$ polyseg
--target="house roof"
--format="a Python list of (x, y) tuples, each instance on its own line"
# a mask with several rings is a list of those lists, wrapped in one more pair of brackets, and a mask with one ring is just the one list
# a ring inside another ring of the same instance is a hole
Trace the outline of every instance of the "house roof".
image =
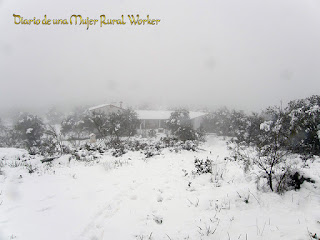
[(190, 118), (191, 119), (206, 115), (208, 114), (204, 112), (191, 112), (193, 111), (189, 112)]
[(106, 107), (108, 106), (113, 107), (120, 109), (123, 109), (119, 107), (111, 104), (102, 104), (100, 105), (89, 108), (89, 111), (91, 111)]
[[(139, 119), (144, 119), (149, 120), (154, 119), (161, 120), (165, 120), (170, 118), (171, 114), (174, 111), (166, 111), (148, 110), (136, 110)], [(189, 112), (190, 119), (193, 119), (201, 116), (206, 115), (206, 113), (200, 112)]]

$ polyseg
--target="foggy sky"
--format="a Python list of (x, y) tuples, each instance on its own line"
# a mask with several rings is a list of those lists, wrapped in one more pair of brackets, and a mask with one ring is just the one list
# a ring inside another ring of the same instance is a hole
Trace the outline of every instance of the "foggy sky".
[[(44, 108), (55, 105), (60, 106), (85, 104), (92, 105), (122, 100), (127, 106), (150, 102), (161, 106), (174, 105), (199, 105), (211, 107), (225, 106), (248, 110), (259, 110), (267, 106), (320, 93), (320, 2), (316, 0), (190, 0), (139, 0), (135, 1), (121, 0), (102, 1), (28, 0), (0, 0), (0, 112), (16, 107), (35, 108)], [(80, 14), (84, 17), (97, 18), (103, 13), (108, 18), (118, 18), (122, 15), (137, 14), (143, 19), (149, 14), (151, 18), (161, 19), (159, 26), (131, 26), (127, 20), (126, 26), (91, 26), (87, 31), (85, 26), (63, 25), (54, 26), (32, 25), (15, 25), (13, 14), (18, 14), (28, 19), (38, 18), (42, 20), (45, 14), (52, 19), (69, 19), (72, 14)]]

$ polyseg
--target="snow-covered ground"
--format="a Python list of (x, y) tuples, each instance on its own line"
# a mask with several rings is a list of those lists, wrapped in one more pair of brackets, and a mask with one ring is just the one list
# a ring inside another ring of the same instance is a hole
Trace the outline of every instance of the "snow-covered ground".
[[(140, 152), (130, 152), (119, 158), (115, 158), (108, 154), (92, 162), (69, 161), (69, 156), (64, 156), (50, 164), (42, 164), (38, 158), (25, 160), (38, 168), (31, 175), (25, 166), (20, 166), (19, 161), (24, 162), (27, 154), (24, 150), (12, 149), (0, 149), (0, 158), (5, 164), (0, 175), (0, 240), (14, 239), (21, 240), (100, 240), (163, 239), (169, 240), (192, 239), (238, 239), (242, 240), (265, 239), (310, 239), (309, 231), (320, 234), (320, 159), (307, 162), (302, 170), (307, 176), (315, 180), (315, 184), (305, 182), (299, 191), (289, 191), (282, 195), (274, 193), (258, 191), (254, 173), (245, 174), (241, 163), (223, 160), (229, 156), (225, 141), (212, 135), (199, 152), (185, 151), (175, 153), (165, 149), (162, 154), (147, 159)], [(195, 156), (202, 159), (214, 159), (213, 174), (193, 175)]]

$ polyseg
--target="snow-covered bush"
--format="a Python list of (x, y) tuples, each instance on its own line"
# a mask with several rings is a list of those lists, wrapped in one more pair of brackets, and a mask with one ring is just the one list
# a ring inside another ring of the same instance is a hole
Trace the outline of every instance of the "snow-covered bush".
[(184, 142), (183, 142), (181, 146), (182, 146), (182, 149), (190, 151), (197, 151), (198, 146), (198, 142), (197, 141), (193, 141), (189, 140)]
[(25, 166), (29, 174), (31, 174), (35, 172), (36, 170), (37, 172), (37, 167), (32, 165), (32, 164), (27, 163), (23, 166)]
[(137, 127), (139, 123), (136, 112), (131, 109), (125, 109), (125, 110), (114, 113), (108, 115), (102, 112), (101, 113), (97, 112), (91, 113), (85, 116), (82, 122), (91, 122), (90, 126), (89, 130), (97, 135), (98, 138), (103, 138), (108, 137), (119, 138), (125, 136), (133, 136), (136, 132)]
[(200, 141), (194, 140), (190, 140), (182, 141), (177, 138), (172, 136), (167, 136), (169, 137), (162, 137), (159, 142), (161, 148), (168, 148), (172, 149), (176, 152), (178, 152), (181, 150), (196, 151), (198, 150), (199, 142)]
[(154, 129), (150, 129), (148, 132), (148, 137), (156, 137), (156, 131)]
[(88, 112), (84, 112), (78, 113), (80, 112), (77, 112), (69, 114), (66, 118), (62, 119), (61, 126), (61, 133), (66, 137), (71, 140), (77, 140), (86, 138), (92, 133), (94, 128), (95, 128)]
[(116, 157), (119, 157), (126, 153), (127, 153), (128, 149), (128, 143), (127, 145), (126, 141), (122, 140), (119, 138), (115, 138), (111, 137), (113, 138), (108, 138), (105, 140), (105, 144), (106, 148), (111, 150), (112, 155)]
[(130, 109), (125, 109), (125, 110), (115, 113), (110, 114), (108, 117), (106, 125), (108, 135), (117, 138), (125, 136), (131, 136), (135, 135), (136, 131), (137, 128), (139, 124), (139, 120), (138, 119), (137, 114), (134, 110)]
[(101, 154), (100, 155), (99, 151), (95, 151), (83, 149), (79, 149), (74, 151), (71, 153), (71, 158), (68, 160), (74, 159), (78, 161), (89, 163), (93, 163), (94, 161), (95, 160), (99, 158)]
[[(257, 135), (249, 142), (237, 140), (233, 141), (236, 159), (243, 160), (245, 166), (245, 170), (248, 171), (251, 165), (257, 166), (260, 171), (260, 177), (266, 177), (269, 188), (273, 191), (281, 192), (281, 185), (284, 179), (290, 173), (290, 167), (286, 164), (287, 156), (289, 153), (287, 148), (288, 136), (288, 130), (283, 123), (286, 121), (286, 114), (281, 109), (274, 107), (270, 107), (264, 112), (268, 119), (270, 119), (260, 124), (260, 131), (257, 131)], [(276, 182), (276, 187), (274, 183), (274, 182)]]
[(106, 144), (106, 145), (108, 149), (111, 149), (112, 155), (116, 157), (119, 157), (123, 155), (129, 151), (139, 151), (144, 154), (147, 158), (151, 157), (155, 155), (158, 155), (161, 148), (160, 145), (155, 142), (151, 142), (147, 143), (136, 140), (130, 141), (132, 140), (121, 140), (117, 138), (110, 138)]
[(305, 177), (302, 175), (297, 171), (291, 171), (287, 178), (287, 181), (283, 184), (286, 189), (290, 188), (295, 190), (300, 189), (301, 185), (306, 181), (306, 182), (315, 183), (315, 181), (308, 177)]
[(117, 157), (121, 157), (123, 155), (127, 152), (124, 147), (125, 146), (120, 145), (119, 147), (112, 150), (112, 156)]
[(239, 143), (243, 143), (249, 146), (252, 144), (258, 143), (260, 138), (261, 131), (261, 125), (264, 121), (264, 118), (260, 115), (256, 113), (252, 113), (251, 115), (247, 115), (246, 117), (242, 119), (242, 124), (237, 127), (238, 128), (234, 127), (234, 135), (233, 141), (235, 141)]
[(130, 151), (142, 151), (146, 149), (149, 145), (149, 143), (144, 142), (140, 140), (135, 139), (133, 140), (127, 140), (127, 146)]
[(18, 133), (14, 128), (10, 126), (6, 126), (2, 121), (0, 118), (0, 147), (15, 147), (19, 148), (24, 147), (24, 144), (21, 138)]
[(289, 102), (288, 106), (286, 110), (289, 116), (288, 123), (288, 127), (290, 130), (290, 142), (289, 146), (291, 150), (297, 153), (307, 155), (320, 155), (320, 119), (320, 96), (315, 95), (305, 99), (296, 100)]
[(1, 135), (0, 140), (0, 146), (3, 147), (15, 147), (20, 148), (24, 147), (24, 144), (17, 131), (13, 128), (9, 127), (5, 127)]
[(206, 160), (200, 159), (196, 157), (194, 162), (195, 168), (196, 170), (192, 172), (195, 174), (199, 174), (212, 173), (212, 160), (208, 158)]
[(166, 137), (161, 137), (160, 140), (164, 146), (164, 147), (168, 148), (169, 147), (174, 147), (179, 140), (179, 139), (173, 136), (168, 136)]
[(205, 116), (203, 124), (204, 131), (214, 133), (221, 136), (228, 136), (233, 137), (237, 135), (239, 135), (239, 131), (242, 132), (251, 125), (249, 125), (248, 116), (242, 111), (230, 110), (225, 107), (212, 112), (211, 112)]
[(163, 149), (167, 148), (171, 151), (175, 151), (178, 152), (182, 150), (197, 151), (199, 142), (197, 141), (181, 141), (176, 138), (172, 138), (168, 137), (162, 138), (159, 140), (154, 139), (152, 140), (148, 139), (128, 138), (129, 139), (109, 137), (104, 141), (105, 148), (111, 150), (112, 156), (119, 157), (126, 153), (130, 151), (139, 151), (144, 154), (146, 158), (149, 158), (156, 155), (159, 155)]
[(152, 157), (156, 155), (160, 155), (160, 149), (156, 146), (151, 146), (147, 148), (146, 148), (144, 152), (145, 157), (148, 158)]
[(175, 133), (181, 126), (186, 127), (191, 127), (190, 117), (189, 115), (189, 111), (185, 109), (178, 109), (171, 113), (171, 114), (169, 119), (166, 123), (169, 129), (173, 133)]
[(120, 157), (121, 156), (129, 151), (139, 151), (144, 154), (147, 158), (160, 154), (161, 149), (165, 147), (162, 143), (158, 141), (146, 142), (142, 139), (136, 140), (138, 139), (131, 140), (129, 139), (123, 140), (116, 138), (109, 138), (105, 143), (108, 149), (111, 149), (112, 155), (116, 157)]
[(32, 154), (40, 154), (43, 156), (54, 156), (58, 152), (57, 145), (55, 141), (52, 137), (43, 136), (37, 145), (33, 146), (29, 149), (29, 153)]
[(182, 126), (178, 128), (174, 133), (177, 137), (179, 140), (183, 141), (192, 140), (196, 140), (197, 138), (197, 134), (195, 130), (193, 130), (193, 128), (189, 126)]
[[(275, 172), (282, 164), (283, 166), (281, 180), (285, 176), (290, 169), (285, 165), (286, 159), (288, 152), (283, 145), (283, 141), (285, 141), (285, 136), (281, 133), (282, 127), (279, 121), (273, 122), (268, 122), (268, 129), (265, 129), (265, 134), (261, 135), (260, 141), (254, 146), (258, 154), (252, 159), (254, 164), (261, 170), (263, 175), (266, 174), (268, 181), (269, 186), (272, 191), (276, 190), (273, 185)], [(281, 182), (278, 180), (278, 187)]]
[(53, 150), (51, 151), (46, 151), (50, 156), (54, 155), (58, 153), (61, 155), (63, 154), (67, 154), (71, 152), (70, 148), (65, 144), (63, 143), (63, 139), (62, 135), (59, 130), (55, 128), (56, 127), (50, 125), (46, 125), (46, 128), (44, 136), (42, 139), (44, 143), (44, 145), (50, 147), (48, 148)]
[(94, 112), (88, 117), (89, 121), (91, 121), (94, 127), (94, 129), (92, 129), (92, 132), (95, 133), (98, 138), (103, 138), (107, 136), (108, 132), (108, 117), (105, 113), (101, 112)]
[(7, 132), (8, 130), (4, 125), (1, 119), (0, 120), (0, 147), (4, 147), (6, 146), (6, 142)]
[(52, 126), (44, 124), (41, 119), (37, 116), (26, 113), (21, 113), (19, 118), (13, 128), (7, 128), (6, 131), (5, 141), (4, 142), (6, 147), (23, 147), (27, 149), (31, 155), (40, 154), (43, 156), (57, 156), (55, 155), (60, 154), (66, 153), (67, 147), (62, 144), (62, 140), (60, 134)]
[(241, 117), (237, 124), (233, 124), (230, 116), (227, 121), (231, 126), (235, 126), (234, 134), (228, 134), (234, 137), (233, 141), (240, 143), (246, 143), (249, 147), (251, 144), (256, 145), (261, 145), (264, 138), (267, 132), (273, 132), (269, 130), (277, 121), (281, 131), (281, 135), (286, 137), (280, 141), (281, 147), (291, 152), (301, 154), (307, 159), (313, 155), (320, 155), (320, 96), (312, 96), (305, 99), (296, 100), (289, 102), (288, 106), (283, 110), (279, 108), (268, 108), (260, 114), (253, 114), (249, 116)]
[(174, 136), (176, 136), (179, 140), (183, 141), (192, 140), (204, 140), (203, 135), (204, 137), (204, 132), (202, 131), (197, 131), (192, 128), (191, 119), (190, 121), (189, 111), (185, 109), (179, 109), (173, 112), (172, 112), (170, 117), (169, 120), (167, 120), (166, 124), (168, 128)]
[(31, 154), (35, 154), (34, 149), (35, 148), (39, 147), (41, 143), (41, 137), (43, 136), (45, 128), (43, 123), (41, 119), (37, 116), (31, 114), (25, 113), (21, 113), (19, 118), (17, 122), (14, 126), (14, 128), (18, 135), (21, 140), (23, 141), (24, 145), (28, 150)]

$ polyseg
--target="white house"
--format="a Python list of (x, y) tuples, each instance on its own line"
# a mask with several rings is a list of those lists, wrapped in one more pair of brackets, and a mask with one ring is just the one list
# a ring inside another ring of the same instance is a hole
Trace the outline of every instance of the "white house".
[[(135, 110), (140, 121), (140, 124), (138, 129), (138, 133), (141, 134), (148, 130), (152, 129), (162, 131), (160, 130), (166, 129), (166, 122), (170, 117), (173, 111), (151, 110)], [(112, 104), (104, 104), (97, 106), (89, 108), (89, 111), (96, 113), (100, 113), (102, 112), (108, 115), (109, 114), (117, 112), (124, 110), (122, 107), (122, 103), (120, 103), (120, 107)], [(207, 113), (202, 112), (195, 112), (191, 111), (189, 114), (193, 129), (198, 129), (201, 125), (203, 118)]]
[[(167, 111), (147, 110), (136, 110), (138, 117), (141, 122), (140, 127), (140, 129), (152, 129), (165, 128), (165, 122), (170, 118), (171, 114), (174, 111)], [(198, 129), (201, 125), (203, 118), (206, 114), (207, 113), (199, 112), (194, 112), (190, 111), (189, 114), (192, 125), (194, 129)]]

